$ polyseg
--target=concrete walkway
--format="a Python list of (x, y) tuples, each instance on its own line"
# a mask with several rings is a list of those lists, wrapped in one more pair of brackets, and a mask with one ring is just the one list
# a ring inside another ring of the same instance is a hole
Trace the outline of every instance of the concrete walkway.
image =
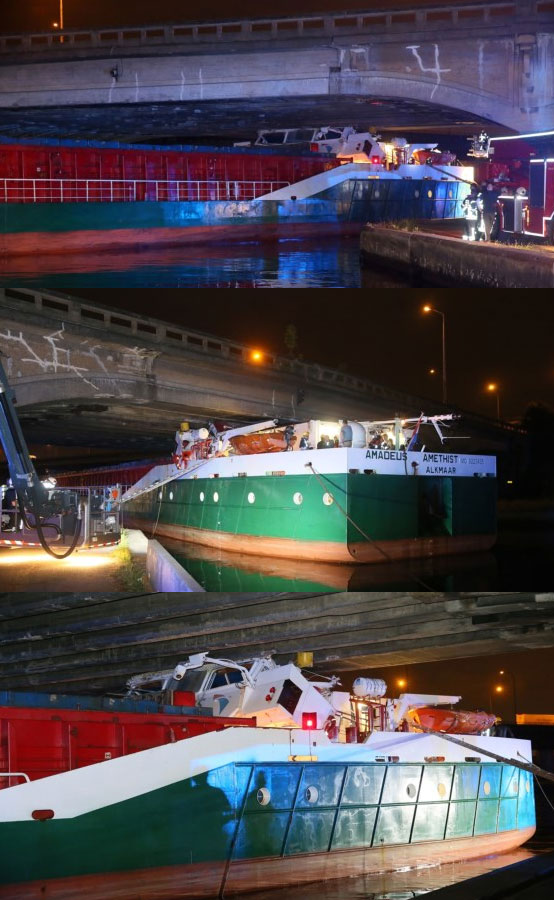
[(3, 591), (25, 592), (38, 590), (67, 592), (84, 591), (115, 591), (125, 589), (150, 588), (145, 572), (147, 541), (141, 531), (129, 530), (125, 532), (125, 539), (121, 547), (111, 547), (104, 550), (86, 550), (74, 553), (65, 560), (55, 560), (41, 549), (29, 548), (23, 549), (0, 548), (0, 586)]

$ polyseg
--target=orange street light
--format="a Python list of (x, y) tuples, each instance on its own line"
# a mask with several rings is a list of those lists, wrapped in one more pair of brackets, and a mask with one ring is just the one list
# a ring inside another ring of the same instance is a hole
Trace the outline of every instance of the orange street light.
[(500, 421), (500, 395), (499, 384), (494, 382), (489, 382), (486, 386), (486, 391), (491, 394), (494, 394), (496, 398), (497, 414), (497, 420)]
[(435, 313), (440, 316), (442, 321), (442, 400), (443, 404), (447, 404), (447, 390), (446, 367), (446, 345), (445, 322), (445, 314), (431, 305), (427, 304), (422, 307), (423, 314)]
[(399, 678), (398, 680), (397, 678), (397, 685), (399, 688), (403, 688), (407, 686), (407, 680), (403, 678)]
[(431, 368), (428, 370), (428, 374), (430, 375), (434, 375), (436, 374), (436, 370), (435, 368)]
[(263, 357), (264, 359), (263, 353), (259, 350), (255, 349), (250, 352), (250, 360), (255, 363), (259, 363), (263, 362)]

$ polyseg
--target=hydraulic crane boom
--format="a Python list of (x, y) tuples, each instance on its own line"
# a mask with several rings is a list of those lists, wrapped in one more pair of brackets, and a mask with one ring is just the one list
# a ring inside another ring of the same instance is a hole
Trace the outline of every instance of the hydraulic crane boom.
[(0, 438), (7, 460), (10, 476), (15, 490), (20, 501), (25, 506), (31, 505), (36, 514), (40, 514), (48, 499), (48, 495), (38, 476), (30, 456), (15, 410), (12, 399), (12, 389), (9, 384), (0, 358)]
[[(3, 365), (0, 359), (0, 438), (7, 460), (11, 480), (16, 493), (19, 512), (28, 526), (36, 530), (38, 539), (44, 550), (56, 558), (61, 559), (70, 555), (76, 547), (81, 530), (82, 509), (78, 508), (75, 530), (69, 547), (62, 553), (56, 553), (47, 542), (44, 531), (46, 525), (60, 534), (60, 528), (51, 522), (46, 523), (45, 519), (63, 511), (64, 504), (57, 499), (51, 499), (47, 490), (41, 482), (31, 459), (12, 400), (13, 391), (9, 384)], [(33, 517), (33, 521), (29, 523), (29, 514)]]

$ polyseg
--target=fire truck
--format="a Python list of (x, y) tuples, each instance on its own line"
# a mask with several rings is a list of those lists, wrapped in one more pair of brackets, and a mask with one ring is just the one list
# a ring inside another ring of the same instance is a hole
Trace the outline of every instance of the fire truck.
[(498, 199), (499, 215), (499, 235), (503, 233), (541, 238), (554, 245), (554, 159), (532, 159), (530, 163), (528, 192), (520, 188), (513, 195), (501, 194)]

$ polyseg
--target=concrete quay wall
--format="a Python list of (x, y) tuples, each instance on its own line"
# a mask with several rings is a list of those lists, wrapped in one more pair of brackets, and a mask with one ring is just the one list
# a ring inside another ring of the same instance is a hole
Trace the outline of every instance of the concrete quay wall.
[(360, 243), (362, 265), (376, 265), (401, 270), (415, 276), (420, 276), (432, 282), (473, 287), (519, 288), (550, 288), (554, 286), (554, 252), (542, 247), (531, 249), (509, 246), (505, 244), (471, 243), (427, 233), (401, 231), (383, 226), (367, 225), (361, 234)]

